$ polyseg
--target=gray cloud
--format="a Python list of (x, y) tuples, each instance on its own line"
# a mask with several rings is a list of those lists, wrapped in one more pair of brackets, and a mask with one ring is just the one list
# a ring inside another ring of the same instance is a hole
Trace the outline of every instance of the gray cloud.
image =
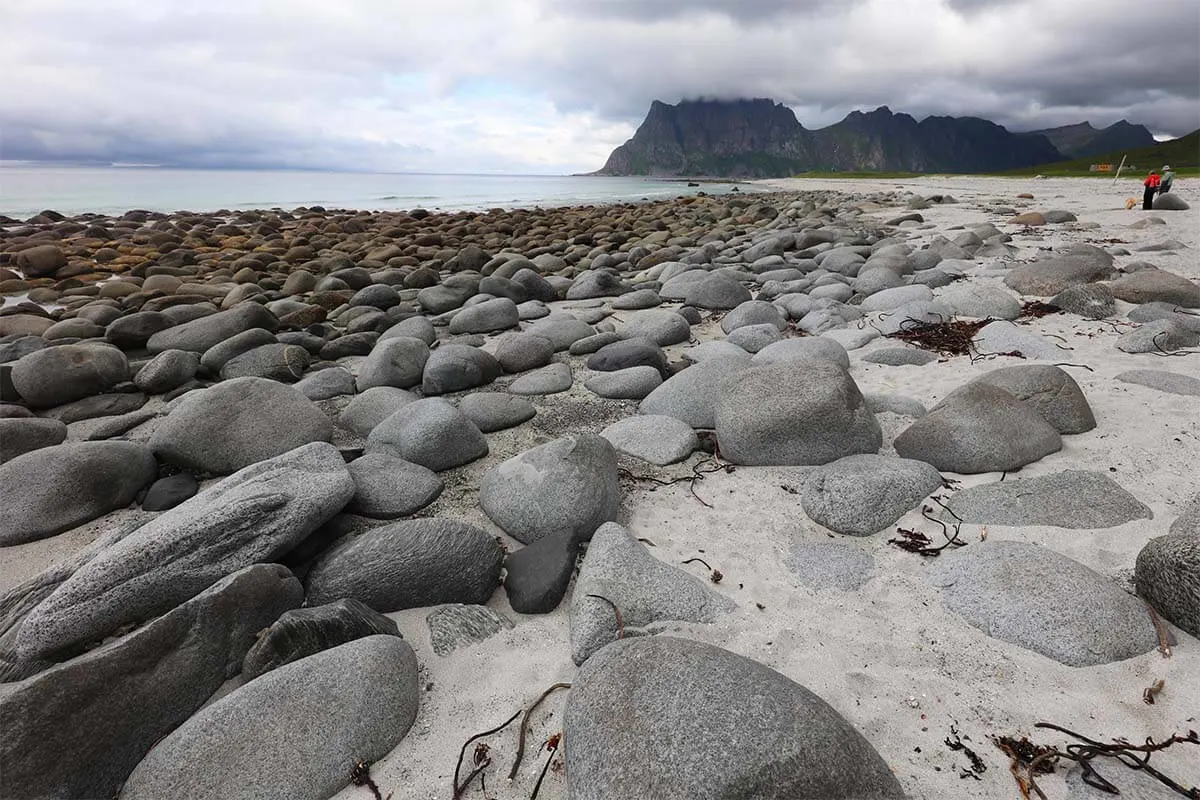
[(1177, 136), (1200, 126), (1200, 24), (1192, 0), (1159, 0), (1131, 12), (1127, 0), (857, 0), (655, 0), (513, 0), (450, 0), (420, 5), (379, 0), (278, 0), (145, 3), (119, 0), (101, 6), (77, 0), (8, 8), (0, 43), (0, 156), (216, 166), (285, 166), (388, 170), (565, 172), (595, 169), (635, 128), (653, 99), (770, 97), (790, 105), (808, 128), (832, 124), (852, 110), (886, 105), (921, 118), (929, 114), (983, 116), (1018, 131), (1088, 120), (1102, 126), (1123, 118)]

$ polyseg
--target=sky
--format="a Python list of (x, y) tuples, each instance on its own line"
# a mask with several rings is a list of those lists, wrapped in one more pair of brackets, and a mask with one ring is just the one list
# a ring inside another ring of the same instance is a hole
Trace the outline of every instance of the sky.
[(983, 116), (1018, 132), (1084, 121), (1103, 127), (1125, 117), (1164, 138), (1200, 128), (1200, 3), (1191, 0), (499, 0), (15, 0), (4, 5), (0, 43), (0, 159), (93, 161), (217, 167), (563, 174), (595, 170), (636, 130), (652, 100), (770, 97), (789, 106), (810, 130), (832, 124), (851, 111), (885, 106), (914, 115)]

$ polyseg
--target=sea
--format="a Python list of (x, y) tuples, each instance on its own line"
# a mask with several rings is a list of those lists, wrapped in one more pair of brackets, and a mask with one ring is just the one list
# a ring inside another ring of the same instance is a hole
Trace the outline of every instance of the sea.
[(167, 212), (261, 209), (322, 206), (327, 209), (380, 210), (407, 210), (419, 207), (432, 211), (481, 210), (496, 208), (542, 207), (663, 199), (702, 192), (718, 194), (755, 191), (753, 184), (707, 182), (691, 187), (688, 182), (629, 177), (480, 174), (373, 173), (306, 171), (193, 170), (142, 166), (71, 166), (0, 162), (0, 215), (22, 220), (48, 209), (69, 215), (89, 212), (115, 216), (132, 209)]

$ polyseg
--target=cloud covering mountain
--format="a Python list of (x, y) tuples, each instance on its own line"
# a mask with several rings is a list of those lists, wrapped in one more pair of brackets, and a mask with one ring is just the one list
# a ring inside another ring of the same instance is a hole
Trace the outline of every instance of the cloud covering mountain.
[(806, 127), (830, 125), (853, 110), (888, 105), (915, 115), (981, 116), (1018, 131), (1089, 121), (1102, 127), (1124, 117), (1163, 134), (1180, 135), (1200, 126), (1200, 11), (1192, 0), (1167, 0), (1135, 6), (1113, 0), (573, 0), (448, 0), (430, 4), (379, 0), (239, 0), (89, 3), (81, 0), (43, 0), (6, 7), (0, 39), (0, 158), (64, 159), (188, 165), (446, 171), (570, 172), (597, 169), (614, 147), (629, 138), (653, 99), (772, 97), (790, 106)]

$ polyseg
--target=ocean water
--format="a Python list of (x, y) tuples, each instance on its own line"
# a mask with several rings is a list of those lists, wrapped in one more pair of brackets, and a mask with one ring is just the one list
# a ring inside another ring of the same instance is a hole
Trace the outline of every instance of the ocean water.
[[(67, 215), (89, 212), (114, 215), (130, 210), (211, 212), (222, 209), (293, 208), (318, 205), (330, 209), (381, 210), (424, 208), (431, 210), (473, 210), (663, 199), (703, 191), (715, 195), (733, 190), (734, 183), (708, 183), (692, 188), (684, 182), (628, 177), (307, 172), (297, 171), (193, 170), (150, 167), (95, 167), (0, 164), (0, 214), (22, 220), (49, 208)], [(753, 191), (753, 187), (741, 185), (739, 191)]]

